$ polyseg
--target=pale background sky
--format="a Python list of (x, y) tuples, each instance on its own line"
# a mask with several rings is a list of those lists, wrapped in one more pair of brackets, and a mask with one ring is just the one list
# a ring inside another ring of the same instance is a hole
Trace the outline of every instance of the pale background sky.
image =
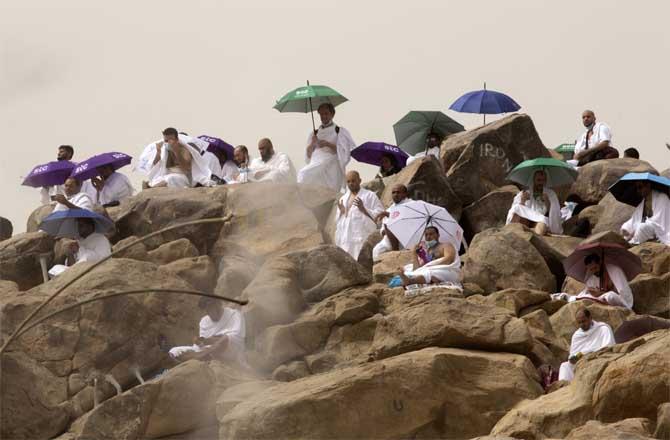
[[(489, 88), (510, 94), (532, 118), (547, 147), (573, 141), (582, 130), (580, 113), (588, 107), (612, 127), (616, 147), (637, 146), (643, 158), (661, 170), (670, 167), (670, 153), (663, 144), (670, 141), (670, 85), (670, 2), (662, 1), (402, 1), (188, 1), (0, 0), (0, 117), (3, 158), (0, 165), (0, 214), (14, 222), (15, 233), (25, 230), (25, 219), (39, 203), (39, 191), (19, 184), (34, 165), (54, 160), (58, 144), (74, 144), (76, 161), (104, 151), (121, 151), (135, 156), (168, 125), (193, 135), (211, 134), (234, 144), (247, 144), (256, 156), (258, 138), (271, 137), (277, 150), (288, 152), (297, 167), (302, 166), (304, 142), (311, 126), (308, 115), (279, 113), (271, 108), (277, 99), (309, 78), (313, 84), (329, 84), (351, 100), (337, 108), (336, 122), (350, 130), (359, 144), (367, 140), (394, 142), (392, 124), (410, 110), (441, 110), (471, 129), (481, 123), (481, 116), (454, 113), (446, 109), (462, 93), (480, 88), (485, 80)], [(354, 162), (353, 167), (372, 177), (374, 168)]]

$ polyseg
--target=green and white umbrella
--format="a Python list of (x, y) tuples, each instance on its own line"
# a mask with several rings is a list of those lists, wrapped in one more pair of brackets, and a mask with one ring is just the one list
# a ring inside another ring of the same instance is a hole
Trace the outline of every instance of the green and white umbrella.
[(426, 149), (426, 138), (432, 132), (438, 133), (443, 137), (453, 133), (464, 131), (464, 127), (460, 124), (440, 111), (411, 111), (400, 120), (393, 125), (397, 146), (409, 154), (414, 155)]
[(554, 150), (559, 153), (572, 152), (574, 152), (575, 145), (571, 143), (565, 143), (556, 147)]
[(556, 187), (569, 184), (575, 181), (578, 173), (576, 169), (570, 165), (562, 161), (552, 158), (546, 158), (542, 157), (521, 162), (508, 174), (507, 179), (511, 181), (516, 182), (526, 187), (532, 186), (532, 180), (536, 171), (543, 170), (547, 176), (547, 187)]
[(295, 89), (286, 94), (280, 99), (276, 103), (273, 107), (281, 113), (289, 112), (306, 113), (310, 113), (312, 117), (312, 123), (315, 130), (315, 126), (313, 112), (322, 104), (329, 103), (335, 106), (347, 101), (347, 98), (328, 86), (320, 85), (310, 85), (308, 80), (306, 85)]

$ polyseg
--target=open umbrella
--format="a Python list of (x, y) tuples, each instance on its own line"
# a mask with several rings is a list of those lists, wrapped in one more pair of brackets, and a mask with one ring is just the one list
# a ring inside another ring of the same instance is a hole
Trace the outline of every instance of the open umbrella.
[(563, 264), (566, 274), (579, 281), (585, 282), (587, 277), (584, 261), (585, 257), (592, 254), (600, 256), (601, 264), (610, 263), (614, 264), (621, 268), (625, 274), (627, 279), (631, 280), (641, 272), (642, 268), (641, 261), (639, 257), (629, 251), (623, 246), (619, 244), (604, 242), (595, 242), (578, 245), (575, 249), (563, 262)]
[(58, 185), (62, 185), (72, 172), (77, 165), (70, 161), (62, 160), (64, 161), (54, 161), (34, 167), (21, 184), (24, 185), (34, 187), (42, 187)]
[(132, 157), (124, 153), (116, 152), (109, 153), (105, 153), (94, 156), (82, 162), (80, 162), (72, 172), (70, 176), (82, 181), (98, 176), (97, 168), (104, 166), (111, 165), (115, 171), (116, 170), (131, 163)]
[(67, 237), (74, 238), (78, 237), (77, 218), (89, 218), (93, 220), (95, 224), (95, 232), (102, 233), (106, 233), (114, 229), (115, 225), (111, 220), (94, 212), (84, 209), (68, 209), (54, 212), (45, 218), (39, 225), (39, 229), (44, 231), (50, 235), (57, 237)]
[(642, 199), (635, 189), (635, 181), (647, 181), (651, 183), (652, 189), (668, 194), (670, 197), (670, 179), (649, 173), (627, 173), (616, 182), (609, 187), (609, 192), (611, 192), (618, 201), (637, 207), (641, 203)]
[(389, 155), (393, 157), (397, 166), (397, 169), (401, 169), (405, 167), (408, 158), (408, 154), (396, 146), (380, 142), (366, 142), (351, 151), (351, 156), (358, 161), (361, 162), (373, 165), (381, 166), (381, 160), (384, 155)]
[(310, 85), (307, 80), (307, 86), (299, 87), (291, 91), (278, 100), (273, 107), (281, 113), (290, 112), (307, 113), (311, 114), (313, 129), (316, 130), (313, 113), (322, 103), (331, 103), (334, 107), (348, 100), (338, 92), (328, 86), (318, 85)]
[(570, 184), (576, 180), (578, 172), (570, 165), (562, 161), (552, 158), (545, 158), (544, 157), (524, 161), (515, 166), (508, 175), (507, 179), (511, 181), (516, 182), (526, 187), (532, 186), (532, 180), (536, 171), (540, 170), (544, 171), (547, 176), (547, 187), (556, 187)]
[(432, 132), (437, 133), (443, 137), (458, 132), (464, 131), (464, 127), (460, 124), (440, 111), (410, 111), (401, 119), (393, 125), (396, 141), (399, 148), (412, 155), (416, 154), (426, 149), (426, 138)]
[(573, 158), (574, 154), (574, 144), (572, 143), (565, 143), (553, 148), (555, 149), (553, 150), (562, 155), (564, 160), (569, 160)]
[(439, 241), (451, 243), (458, 252), (463, 238), (463, 231), (461, 227), (445, 208), (422, 201), (414, 200), (389, 209), (389, 219), (387, 223), (387, 227), (405, 248), (410, 248), (417, 244), (422, 240), (425, 229), (429, 226), (435, 226), (439, 232)]
[(214, 137), (205, 135), (198, 136), (198, 138), (208, 142), (209, 145), (206, 150), (211, 152), (218, 149), (224, 151), (228, 160), (232, 160), (234, 153), (234, 147), (230, 144), (226, 142), (219, 138)]
[(484, 89), (466, 93), (457, 99), (449, 108), (457, 112), (483, 114), (485, 124), (486, 119), (486, 114), (497, 114), (515, 112), (521, 108), (519, 104), (510, 97), (500, 92), (486, 89), (486, 83), (484, 83)]

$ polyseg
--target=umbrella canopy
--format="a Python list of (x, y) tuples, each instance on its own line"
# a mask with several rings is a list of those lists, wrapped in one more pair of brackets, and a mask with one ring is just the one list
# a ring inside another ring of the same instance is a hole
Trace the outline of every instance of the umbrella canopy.
[[(282, 113), (288, 112), (311, 113), (315, 110), (322, 104), (329, 103), (335, 106), (347, 101), (347, 98), (328, 86), (320, 85), (310, 85), (308, 80), (306, 85), (295, 89), (289, 92), (277, 101), (273, 108)], [(312, 113), (312, 121), (313, 127), (315, 130), (314, 118)]]
[(67, 237), (74, 238), (78, 237), (77, 218), (89, 218), (93, 220), (95, 224), (95, 232), (102, 233), (106, 233), (114, 229), (115, 225), (111, 220), (94, 212), (84, 209), (68, 209), (54, 212), (45, 218), (39, 225), (39, 229), (44, 231), (50, 235), (58, 237)]
[(515, 166), (508, 175), (506, 179), (520, 184), (526, 187), (532, 186), (532, 180), (536, 171), (540, 170), (544, 171), (547, 176), (547, 187), (555, 187), (573, 183), (576, 179), (578, 174), (577, 170), (565, 162), (552, 158), (545, 158), (543, 157), (524, 161)]
[(554, 148), (555, 151), (559, 153), (572, 152), (574, 152), (575, 145), (571, 143), (564, 143)]
[(111, 152), (94, 156), (82, 162), (80, 162), (72, 172), (70, 176), (82, 181), (98, 176), (97, 168), (104, 166), (111, 165), (115, 171), (116, 170), (131, 163), (132, 157), (124, 153), (116, 152)]
[(54, 161), (46, 164), (35, 166), (21, 184), (23, 185), (34, 187), (43, 187), (63, 184), (77, 165), (70, 161)]
[(484, 89), (466, 93), (457, 99), (449, 108), (452, 110), (463, 113), (484, 114), (484, 124), (486, 114), (497, 114), (514, 112), (522, 108), (514, 99), (503, 93), (486, 89), (486, 83), (484, 83)]
[(447, 242), (452, 244), (458, 252), (463, 238), (463, 230), (453, 217), (450, 215), (446, 209), (426, 202), (415, 200), (394, 207), (389, 210), (389, 219), (387, 223), (387, 227), (405, 248), (411, 248), (417, 244), (422, 240), (425, 229), (429, 226), (434, 226), (438, 229), (440, 242)]
[(351, 151), (351, 156), (358, 161), (361, 162), (373, 165), (381, 166), (381, 160), (384, 155), (389, 155), (394, 158), (398, 170), (405, 167), (409, 155), (405, 152), (396, 146), (380, 142), (366, 142)]
[(578, 245), (575, 249), (563, 262), (563, 264), (566, 274), (579, 281), (585, 282), (587, 277), (584, 261), (585, 257), (592, 254), (600, 255), (601, 264), (614, 264), (620, 267), (625, 274), (627, 279), (631, 280), (641, 272), (642, 267), (640, 258), (627, 250), (624, 246), (615, 243), (599, 242)]
[(668, 194), (670, 197), (670, 179), (649, 173), (627, 173), (611, 186), (610, 185), (609, 190), (618, 201), (634, 206), (637, 206), (643, 201), (635, 189), (634, 183), (637, 181), (647, 181), (651, 183), (652, 189)]
[(205, 141), (210, 145), (207, 147), (207, 151), (221, 150), (225, 152), (228, 160), (232, 160), (234, 152), (234, 147), (230, 144), (222, 140), (222, 139), (205, 135), (202, 135), (197, 137)]
[(461, 124), (439, 111), (411, 111), (393, 125), (397, 146), (409, 154), (413, 155), (425, 150), (426, 146), (426, 138), (432, 132), (438, 133), (442, 137), (465, 130)]

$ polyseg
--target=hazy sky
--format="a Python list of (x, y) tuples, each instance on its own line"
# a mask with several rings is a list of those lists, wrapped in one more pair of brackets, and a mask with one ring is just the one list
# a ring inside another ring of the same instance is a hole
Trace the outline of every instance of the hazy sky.
[[(481, 117), (451, 112), (447, 107), (464, 92), (480, 88), (485, 80), (489, 88), (510, 94), (532, 118), (546, 147), (573, 141), (581, 131), (580, 111), (588, 107), (612, 127), (616, 147), (636, 146), (643, 157), (661, 170), (670, 167), (670, 154), (663, 144), (669, 141), (670, 3), (665, 1), (435, 1), (188, 1), (0, 0), (0, 112), (4, 158), (0, 163), (0, 214), (13, 221), (16, 233), (24, 230), (26, 217), (39, 203), (39, 191), (19, 184), (32, 166), (55, 159), (58, 144), (73, 144), (78, 161), (104, 151), (122, 151), (135, 156), (168, 125), (191, 134), (210, 134), (251, 148), (255, 156), (258, 138), (271, 137), (277, 149), (289, 153), (297, 167), (302, 166), (304, 143), (311, 125), (307, 114), (280, 114), (271, 107), (280, 96), (310, 79), (313, 84), (329, 84), (351, 100), (337, 108), (336, 122), (350, 130), (358, 143), (368, 140), (394, 141), (392, 124), (410, 110), (442, 110), (471, 129), (481, 123)], [(354, 162), (353, 166), (371, 177), (373, 168)]]

